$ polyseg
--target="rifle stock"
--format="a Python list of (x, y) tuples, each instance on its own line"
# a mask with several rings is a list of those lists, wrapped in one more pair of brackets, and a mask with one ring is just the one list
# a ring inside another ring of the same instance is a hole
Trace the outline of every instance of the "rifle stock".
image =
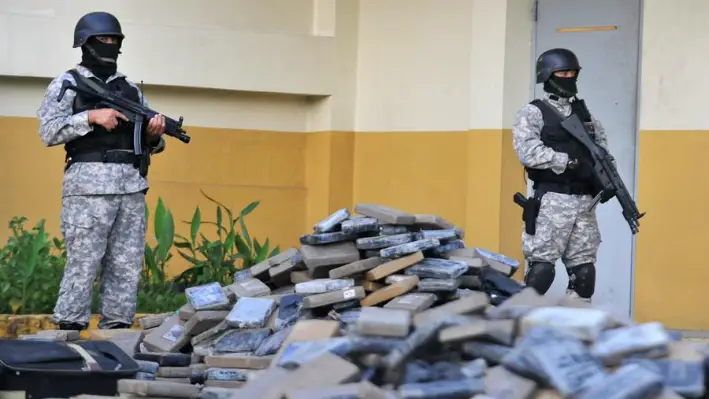
[(620, 176), (610, 154), (603, 148), (595, 143), (590, 137), (578, 115), (574, 114), (562, 121), (561, 126), (585, 147), (589, 150), (594, 163), (593, 168), (593, 174), (599, 188), (598, 199), (604, 190), (612, 190), (622, 209), (622, 213), (631, 230), (632, 234), (639, 233), (639, 219), (645, 215), (645, 212), (640, 213), (635, 202), (632, 198)]

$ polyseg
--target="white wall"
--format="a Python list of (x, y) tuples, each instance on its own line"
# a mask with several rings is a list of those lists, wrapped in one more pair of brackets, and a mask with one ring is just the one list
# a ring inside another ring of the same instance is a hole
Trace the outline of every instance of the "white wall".
[(314, 0), (126, 0), (112, 1), (68, 0), (3, 0), (0, 4), (0, 75), (43, 77), (52, 77), (76, 63), (81, 51), (71, 49), (74, 26), (80, 16), (90, 11), (104, 10), (115, 14), (122, 23), (126, 38), (120, 64), (121, 70), (137, 80), (143, 80), (146, 84), (317, 95), (326, 95), (332, 92), (332, 80), (327, 63), (333, 55), (334, 40), (330, 37), (312, 35), (315, 11)]
[(464, 131), (470, 129), (498, 129), (511, 127), (514, 113), (529, 100), (529, 85), (532, 29), (531, 0), (446, 0), (443, 7), (440, 0), (360, 0), (357, 111), (356, 131)]
[(706, 97), (709, 92), (709, 79), (706, 74), (709, 63), (709, 30), (706, 26), (709, 19), (709, 3), (705, 0), (683, 0), (679, 2), (660, 0), (644, 0), (641, 71), (640, 110), (640, 130), (709, 130), (709, 120), (706, 116), (707, 110), (707, 101)]

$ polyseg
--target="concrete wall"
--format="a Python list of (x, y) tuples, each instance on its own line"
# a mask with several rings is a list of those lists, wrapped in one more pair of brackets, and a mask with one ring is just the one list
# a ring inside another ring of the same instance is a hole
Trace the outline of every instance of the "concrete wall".
[(706, 150), (709, 146), (709, 121), (706, 117), (705, 95), (709, 90), (709, 79), (704, 72), (709, 58), (709, 31), (706, 27), (705, 17), (709, 12), (709, 3), (699, 0), (689, 0), (671, 3), (660, 0), (644, 0), (643, 26), (638, 179), (638, 203), (648, 214), (642, 221), (642, 232), (637, 236), (635, 286), (636, 317), (641, 320), (659, 319), (675, 328), (709, 330), (709, 316), (706, 312), (703, 297), (709, 276), (703, 249), (709, 239), (709, 230), (706, 222), (709, 218), (709, 186), (706, 175), (709, 165)]
[[(71, 49), (71, 36), (76, 18), (99, 7), (120, 17), (127, 35), (120, 68), (136, 81), (143, 80), (151, 105), (171, 116), (184, 116), (193, 140), (188, 146), (170, 139), (167, 151), (153, 160), (149, 198), (151, 206), (162, 195), (178, 221), (189, 219), (197, 205), (206, 217), (212, 217), (214, 207), (200, 196), (200, 189), (237, 209), (258, 198), (263, 203), (250, 219), (253, 233), (287, 248), (328, 212), (360, 202), (380, 202), (412, 212), (435, 212), (466, 228), (466, 244), (501, 251), (520, 260), (521, 211), (511, 202), (512, 193), (525, 190), (524, 174), (512, 150), (510, 130), (515, 112), (530, 99), (532, 0), (447, 0), (444, 7), (439, 0), (206, 0), (202, 5), (188, 0), (177, 7), (166, 0), (143, 2), (128, 0), (97, 5), (87, 1), (9, 0), (0, 4), (0, 158), (2, 195), (0, 221), (16, 215), (48, 219), (50, 231), (58, 233), (63, 149), (43, 147), (38, 137), (35, 114), (49, 79), (75, 64), (80, 51)], [(702, 28), (709, 5), (699, 0), (670, 3), (659, 0), (644, 0), (638, 191), (639, 208), (648, 212), (637, 240), (635, 292), (636, 314), (641, 320), (660, 319), (672, 328), (709, 329), (709, 316), (703, 315), (701, 299), (696, 297), (709, 277), (698, 249), (709, 237), (703, 221), (709, 218), (706, 205), (709, 195), (703, 176), (709, 124), (701, 113), (709, 82), (701, 72), (709, 53), (709, 30)], [(173, 273), (185, 265), (174, 264)]]

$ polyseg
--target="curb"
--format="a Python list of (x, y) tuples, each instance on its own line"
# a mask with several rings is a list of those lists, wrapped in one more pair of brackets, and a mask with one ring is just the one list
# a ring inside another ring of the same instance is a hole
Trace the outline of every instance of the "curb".
[[(0, 338), (9, 339), (15, 339), (24, 334), (35, 334), (39, 331), (56, 329), (59, 327), (51, 322), (52, 315), (48, 314), (28, 315), (20, 315), (0, 314)], [(81, 339), (89, 339), (88, 330), (98, 330), (98, 322), (101, 316), (97, 314), (93, 314), (89, 320), (89, 325), (88, 329), (81, 332)], [(140, 328), (139, 319), (152, 314), (136, 314), (134, 318), (133, 328)]]

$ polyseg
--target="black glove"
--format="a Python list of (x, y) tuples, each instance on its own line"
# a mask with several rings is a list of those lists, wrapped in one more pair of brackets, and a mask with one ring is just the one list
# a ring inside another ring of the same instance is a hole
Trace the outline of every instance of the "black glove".
[(592, 165), (586, 162), (575, 159), (569, 159), (567, 164), (567, 168), (575, 174), (579, 178), (584, 180), (589, 179), (593, 176), (593, 172)]

